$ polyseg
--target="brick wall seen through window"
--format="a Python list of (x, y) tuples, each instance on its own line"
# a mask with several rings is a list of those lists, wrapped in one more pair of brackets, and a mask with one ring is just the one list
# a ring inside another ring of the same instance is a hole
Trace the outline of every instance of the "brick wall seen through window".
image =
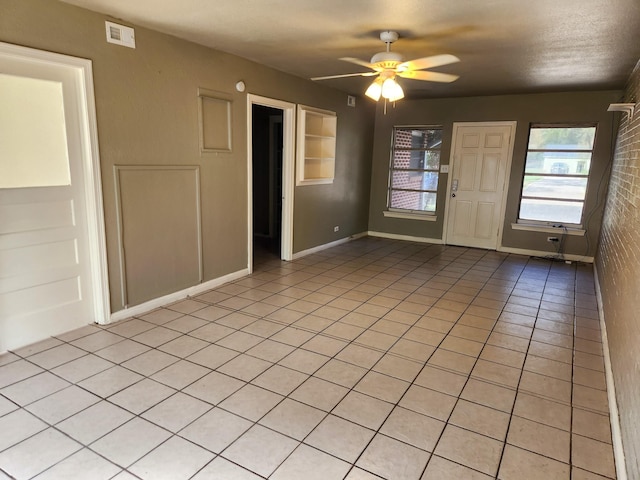
[(394, 127), (390, 167), (388, 197), (388, 209), (394, 211), (405, 211), (419, 213), (436, 213), (436, 197), (439, 177), (440, 157), (440, 152), (442, 141), (442, 129), (438, 127)]

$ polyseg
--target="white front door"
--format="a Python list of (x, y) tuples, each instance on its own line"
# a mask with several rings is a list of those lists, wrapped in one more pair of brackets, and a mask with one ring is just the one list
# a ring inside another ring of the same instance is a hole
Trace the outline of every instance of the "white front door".
[(515, 122), (499, 122), (501, 123), (454, 124), (451, 161), (449, 177), (445, 240), (447, 244), (490, 249), (497, 249), (504, 216), (504, 206), (513, 146), (513, 135), (515, 131)]
[(104, 299), (93, 281), (101, 277), (92, 261), (95, 256), (89, 227), (88, 218), (95, 219), (95, 198), (88, 202), (88, 195), (94, 195), (94, 182), (87, 180), (87, 171), (92, 165), (91, 131), (87, 122), (87, 97), (85, 71), (78, 67), (51, 61), (51, 54), (35, 53), (37, 59), (32, 58), (33, 50), (2, 44), (0, 50), (0, 353), (97, 321), (106, 320), (101, 315)]

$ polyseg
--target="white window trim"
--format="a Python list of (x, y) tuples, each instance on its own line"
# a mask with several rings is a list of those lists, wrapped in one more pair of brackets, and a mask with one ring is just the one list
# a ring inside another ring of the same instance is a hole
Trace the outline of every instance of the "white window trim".
[(384, 210), (382, 214), (386, 217), (406, 219), (424, 221), (429, 221), (433, 222), (437, 221), (437, 216), (430, 212), (421, 212), (411, 211), (403, 212), (392, 210)]
[(576, 225), (555, 227), (551, 225), (538, 224), (534, 223), (526, 223), (522, 220), (517, 223), (511, 223), (511, 229), (515, 230), (549, 233), (560, 235), (564, 234), (574, 236), (585, 236), (586, 230), (582, 228), (582, 225)]

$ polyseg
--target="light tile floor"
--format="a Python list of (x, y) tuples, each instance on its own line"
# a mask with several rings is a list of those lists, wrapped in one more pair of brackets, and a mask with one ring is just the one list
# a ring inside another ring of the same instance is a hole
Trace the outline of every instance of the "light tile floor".
[(365, 238), (288, 263), (269, 259), (258, 265), (255, 274), (198, 296), (104, 328), (92, 325), (0, 356), (0, 479), (117, 479), (332, 480), (561, 479), (584, 480), (615, 478), (600, 332), (591, 266), (571, 265), (481, 250)]

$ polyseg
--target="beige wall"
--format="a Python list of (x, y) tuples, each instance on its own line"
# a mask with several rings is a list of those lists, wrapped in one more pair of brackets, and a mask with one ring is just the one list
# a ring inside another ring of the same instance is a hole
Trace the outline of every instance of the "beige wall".
[[(298, 187), (295, 193), (294, 253), (363, 231), (367, 228), (373, 106), (360, 98), (356, 108), (348, 107), (345, 93), (226, 54), (136, 26), (136, 50), (105, 43), (105, 22), (108, 17), (52, 0), (0, 0), (0, 41), (91, 59), (93, 66), (103, 187), (112, 311), (123, 309), (123, 278), (128, 283), (125, 287), (131, 305), (180, 289), (197, 280), (192, 251), (194, 238), (201, 242), (203, 281), (210, 280), (247, 268), (247, 159), (246, 94), (237, 93), (234, 88), (236, 81), (244, 79), (249, 93), (336, 111), (338, 115), (337, 178), (333, 185)], [(197, 88), (221, 92), (232, 100), (232, 153), (200, 154), (198, 130)], [(201, 234), (198, 240), (194, 211), (195, 184), (168, 169), (149, 169), (154, 174), (137, 184), (140, 190), (133, 194), (129, 175), (126, 195), (116, 191), (113, 166), (196, 166), (199, 174), (199, 205), (201, 209)], [(136, 216), (144, 216), (148, 230), (137, 229), (126, 241), (133, 242), (132, 251), (142, 252), (147, 244), (155, 254), (127, 265), (124, 276), (120, 266), (117, 221), (117, 198), (122, 199), (121, 209), (128, 225), (139, 225)], [(192, 219), (183, 223), (182, 230), (163, 220), (163, 210), (152, 201), (173, 178), (188, 190), (172, 200), (177, 204), (171, 213), (188, 212)], [(168, 272), (172, 280), (153, 287), (155, 277)], [(131, 202), (145, 199), (150, 203), (147, 209)], [(333, 225), (341, 225), (339, 234), (333, 234)]]
[(383, 217), (386, 203), (391, 134), (394, 125), (443, 125), (444, 135), (440, 163), (449, 164), (453, 126), (454, 122), (516, 121), (517, 125), (504, 224), (502, 246), (513, 248), (554, 252), (554, 246), (546, 241), (548, 233), (511, 230), (511, 225), (517, 218), (521, 185), (528, 138), (528, 128), (531, 123), (564, 123), (597, 122), (598, 126), (592, 169), (592, 177), (585, 206), (585, 217), (590, 218), (586, 237), (567, 237), (564, 252), (579, 255), (594, 256), (599, 232), (606, 181), (598, 185), (600, 179), (605, 176), (611, 153), (612, 115), (606, 111), (609, 104), (616, 101), (622, 93), (615, 91), (604, 91), (474, 97), (399, 101), (395, 108), (389, 108), (385, 116), (380, 109), (376, 118), (369, 220), (369, 230), (374, 231), (434, 239), (442, 239), (447, 177), (443, 173), (439, 184), (437, 201), (438, 207), (437, 222), (430, 222)]
[[(611, 173), (611, 178), (602, 228), (602, 234), (596, 261), (601, 292), (613, 373), (619, 411), (623, 442), (629, 479), (640, 478), (640, 112), (631, 121), (626, 114), (619, 114), (620, 121)], [(624, 97), (622, 102), (637, 102), (640, 95), (640, 61), (629, 81)]]

